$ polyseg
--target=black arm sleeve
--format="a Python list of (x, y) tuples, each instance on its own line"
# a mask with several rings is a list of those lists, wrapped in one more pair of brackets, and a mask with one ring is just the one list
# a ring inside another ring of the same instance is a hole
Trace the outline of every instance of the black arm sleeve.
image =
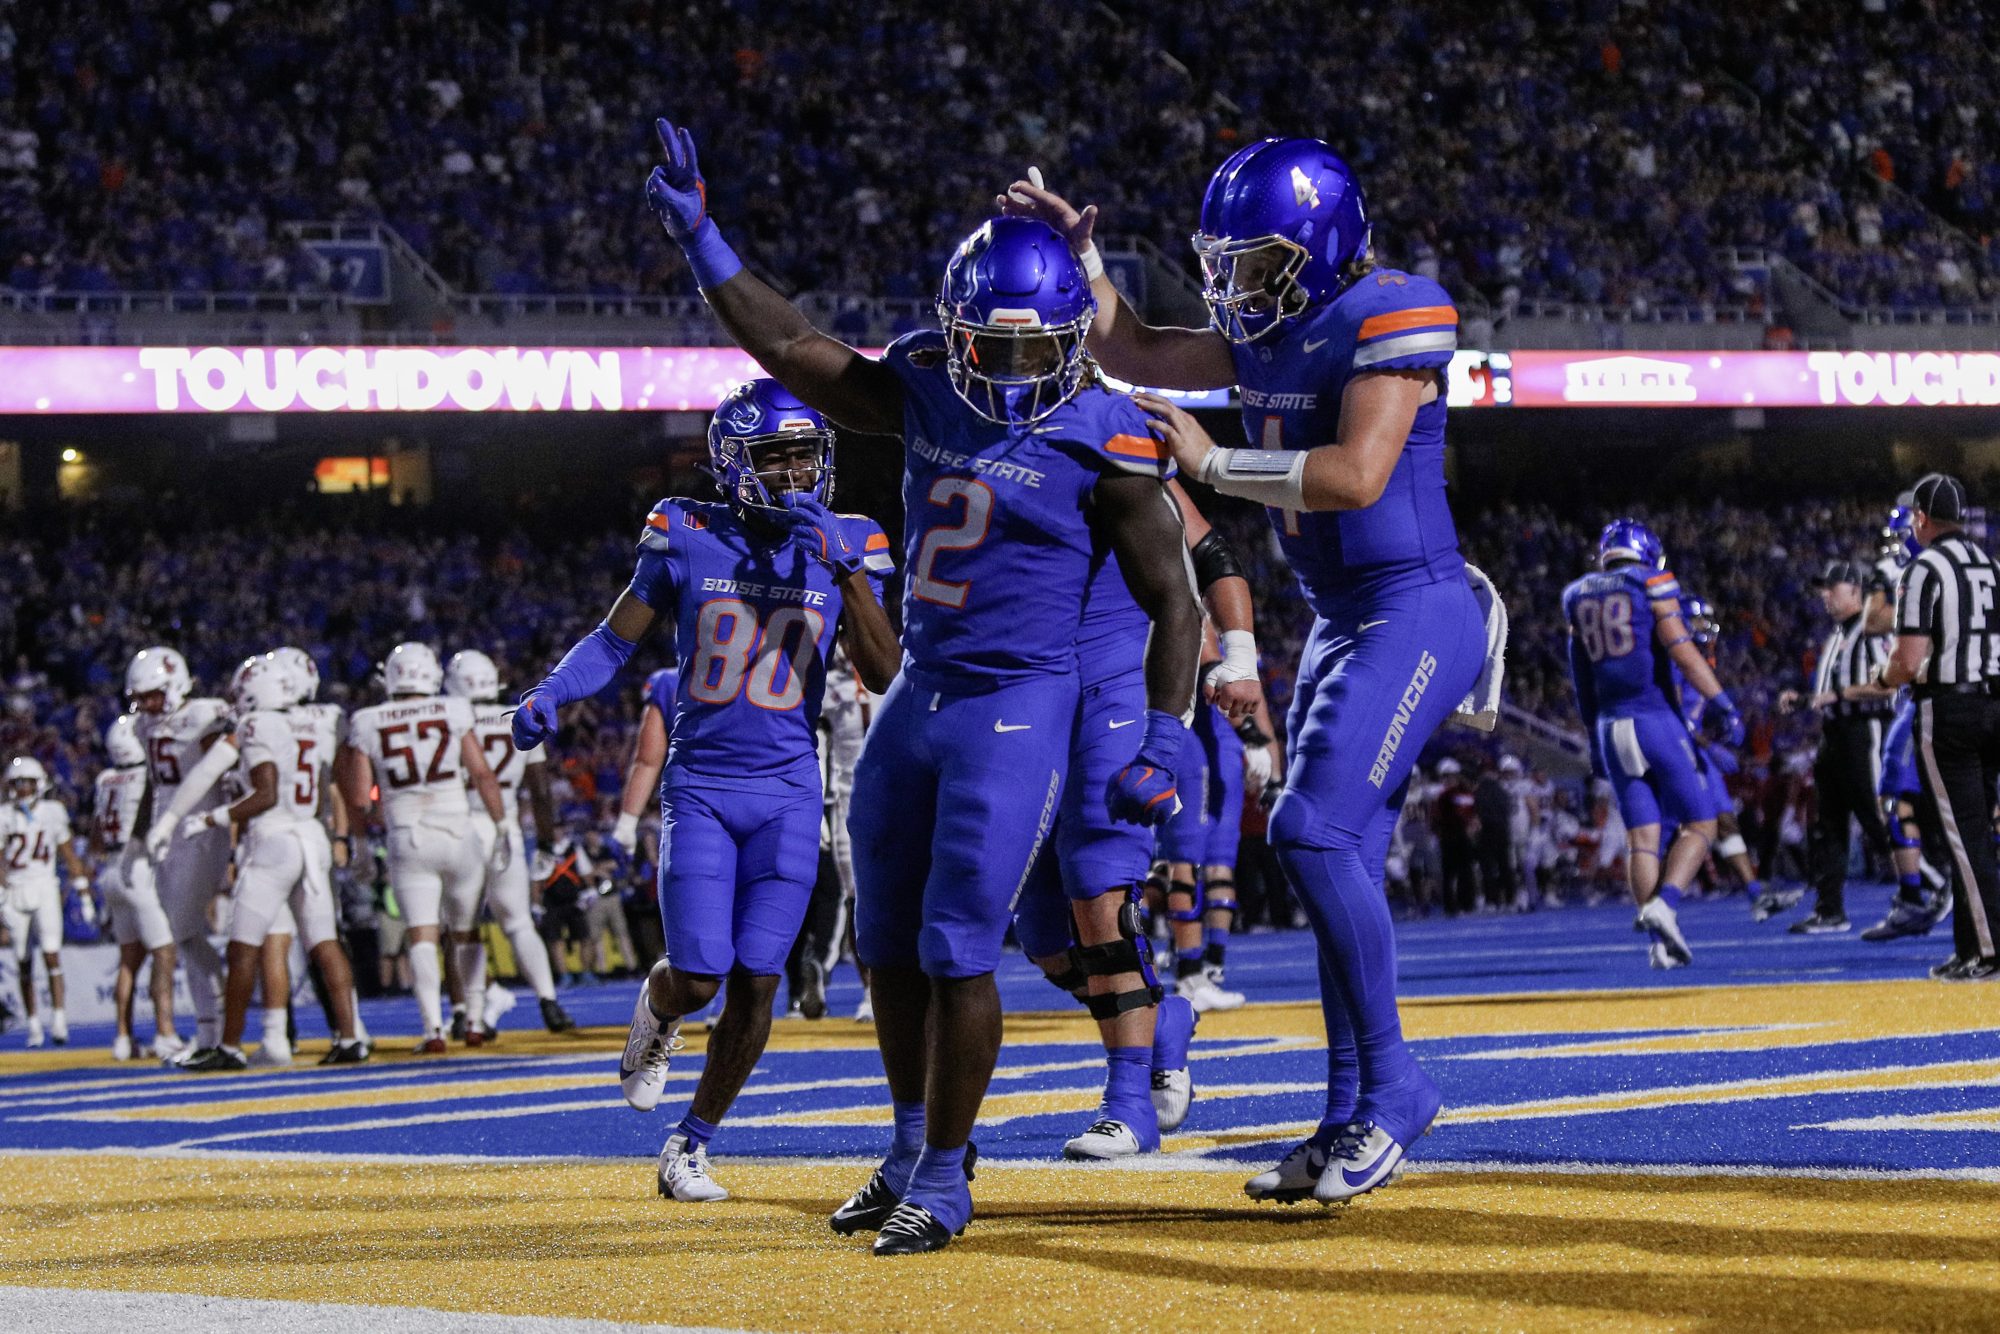
[(1212, 530), (1196, 544), (1191, 553), (1198, 588), (1203, 595), (1220, 579), (1233, 576), (1248, 579), (1233, 547), (1219, 530)]

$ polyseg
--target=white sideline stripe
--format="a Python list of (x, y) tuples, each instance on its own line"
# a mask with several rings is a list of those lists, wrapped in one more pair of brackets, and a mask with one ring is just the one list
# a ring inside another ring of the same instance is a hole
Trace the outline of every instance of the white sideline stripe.
[(651, 1334), (741, 1334), (712, 1327), (625, 1324), (597, 1320), (488, 1314), (419, 1307), (362, 1305), (219, 1297), (191, 1294), (0, 1286), (0, 1305), (16, 1328), (37, 1330), (38, 1334), (97, 1334), (110, 1329), (142, 1329), (151, 1334), (266, 1334), (275, 1329), (294, 1334), (349, 1334), (360, 1328), (375, 1334), (435, 1334), (442, 1329), (464, 1334), (614, 1334), (618, 1331), (647, 1331)]
[[(565, 1066), (607, 1063), (617, 1054), (538, 1057), (534, 1056), (375, 1068), (365, 1073), (346, 1069), (317, 1072), (317, 1067), (301, 1067), (289, 1072), (251, 1073), (249, 1082), (228, 1082), (228, 1088), (268, 1090), (275, 1096), (404, 1083), (421, 1084), (444, 1073), (456, 1078), (503, 1078)], [(35, 1082), (15, 1085), (0, 1097), (0, 1110), (20, 1106), (115, 1101), (128, 1095), (155, 1095), (166, 1089), (196, 1095), (211, 1094), (226, 1081), (190, 1073), (165, 1073), (68, 1081), (32, 1076), (21, 1077)]]

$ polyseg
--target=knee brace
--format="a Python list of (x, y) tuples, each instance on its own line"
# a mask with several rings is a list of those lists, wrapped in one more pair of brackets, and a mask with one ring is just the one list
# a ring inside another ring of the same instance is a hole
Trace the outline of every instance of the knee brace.
[(1730, 859), (1736, 856), (1747, 854), (1747, 844), (1739, 832), (1719, 839), (1714, 846), (1715, 854), (1724, 859)]
[[(1221, 929), (1233, 929), (1234, 918), (1239, 913), (1239, 906), (1235, 898), (1236, 883), (1230, 878), (1214, 878), (1206, 883), (1204, 893), (1204, 916), (1211, 913), (1225, 914), (1229, 919)], [(1230, 897), (1224, 899), (1215, 896), (1226, 892)]]
[(1079, 1000), (1085, 1000), (1084, 991), (1088, 974), (1078, 959), (1076, 946), (1072, 946), (1064, 957), (1067, 966), (1059, 973), (1043, 973), (1046, 979), (1059, 990)]
[(1899, 849), (1919, 849), (1920, 839), (1915, 830), (1915, 821), (1913, 816), (1908, 818), (1892, 811), (1888, 824), (1888, 830), (1890, 841), (1893, 847)]
[(1151, 942), (1145, 932), (1135, 887), (1121, 906), (1118, 916), (1119, 939), (1096, 945), (1080, 945), (1071, 950), (1074, 963), (1086, 976), (1112, 976), (1132, 972), (1139, 973), (1143, 986), (1132, 990), (1088, 996), (1085, 1003), (1093, 1017), (1100, 1020), (1110, 1019), (1129, 1011), (1158, 1004), (1164, 993), (1153, 968)]
[(1200, 922), (1203, 918), (1205, 896), (1199, 882), (1172, 882), (1169, 887), (1170, 895), (1186, 895), (1190, 906), (1183, 909), (1172, 908), (1170, 897), (1167, 915), (1170, 920), (1176, 922)]

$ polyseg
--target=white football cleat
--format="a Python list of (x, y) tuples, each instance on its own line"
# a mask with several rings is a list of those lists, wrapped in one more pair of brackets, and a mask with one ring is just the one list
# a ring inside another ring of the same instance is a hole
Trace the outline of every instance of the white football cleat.
[(133, 1045), (129, 1036), (121, 1034), (115, 1038), (111, 1048), (113, 1059), (119, 1062), (127, 1062), (131, 1060), (133, 1055)]
[(69, 1032), (66, 1017), (66, 1012), (59, 1008), (54, 1010), (51, 1019), (49, 1035), (52, 1042), (58, 1046), (67, 1045), (69, 1038)]
[(29, 1017), (26, 1041), (26, 1046), (31, 1049), (43, 1047), (45, 1040), (44, 1031), (41, 1019), (38, 1015)]
[(517, 1004), (517, 998), (512, 990), (495, 982), (489, 982), (484, 994), (483, 1022), (488, 1030), (497, 1029), (499, 1020)]
[(1153, 1070), (1151, 1078), (1151, 1099), (1156, 1111), (1160, 1131), (1165, 1134), (1176, 1130), (1185, 1122), (1193, 1096), (1193, 1088), (1190, 1069), (1184, 1067), (1177, 1070)]
[(1178, 979), (1176, 986), (1179, 995), (1188, 1000), (1197, 1013), (1234, 1010), (1244, 1004), (1246, 997), (1241, 993), (1224, 990), (1207, 973), (1196, 973)]
[(1638, 919), (1665, 947), (1668, 954), (1679, 964), (1691, 964), (1692, 954), (1678, 925), (1676, 912), (1665, 902), (1656, 895), (1642, 907)]
[(176, 1034), (157, 1034), (154, 1040), (146, 1049), (144, 1054), (162, 1061), (170, 1061), (184, 1049), (184, 1045)]
[(1393, 1182), (1399, 1177), (1404, 1151), (1403, 1146), (1387, 1132), (1372, 1122), (1351, 1123), (1336, 1142), (1313, 1192), (1313, 1197), (1323, 1204), (1341, 1203)]
[(1309, 1140), (1296, 1145), (1277, 1166), (1250, 1179), (1244, 1186), (1245, 1194), (1253, 1199), (1293, 1203), (1313, 1196), (1318, 1183), (1324, 1176), (1328, 1161), (1327, 1151)]
[(871, 994), (865, 990), (862, 998), (856, 1009), (853, 1020), (858, 1023), (874, 1024), (875, 1017)]
[(628, 1104), (636, 1110), (652, 1111), (662, 1096), (672, 1054), (682, 1047), (678, 1018), (664, 1028), (649, 1004), (647, 983), (642, 981), (620, 1066), (621, 1089)]
[(1656, 970), (1669, 970), (1684, 966), (1682, 962), (1674, 958), (1664, 941), (1655, 938), (1649, 947), (1649, 965)]
[(289, 1043), (280, 1038), (265, 1039), (256, 1052), (248, 1057), (247, 1064), (253, 1068), (290, 1068), (293, 1063), (293, 1053)]
[(1064, 1147), (1064, 1156), (1072, 1160), (1105, 1161), (1136, 1156), (1144, 1151), (1135, 1133), (1124, 1122), (1101, 1117), (1084, 1132), (1068, 1140)]
[(669, 1138), (660, 1155), (657, 1180), (658, 1191), (661, 1196), (684, 1202), (713, 1202), (727, 1199), (730, 1194), (710, 1177), (706, 1146), (700, 1146), (690, 1149), (687, 1135), (678, 1133)]

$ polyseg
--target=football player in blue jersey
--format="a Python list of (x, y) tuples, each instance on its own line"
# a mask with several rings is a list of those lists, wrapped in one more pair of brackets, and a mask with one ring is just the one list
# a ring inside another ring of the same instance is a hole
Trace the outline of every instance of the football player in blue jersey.
[[(1751, 860), (1738, 821), (1733, 797), (1728, 790), (1727, 779), (1741, 767), (1733, 751), (1712, 741), (1697, 741), (1697, 752), (1717, 826), (1713, 850), (1715, 858), (1738, 878), (1752, 903), (1754, 917), (1758, 905), (1769, 901), (1784, 902), (1784, 892), (1767, 891)], [(1684, 620), (1694, 643), (1712, 670), (1716, 668), (1720, 625), (1713, 610), (1701, 597), (1687, 597)], [(1675, 666), (1674, 679), (1684, 718), (1692, 729), (1698, 729), (1706, 704), (1698, 689)], [(1672, 845), (1663, 830), (1663, 840)]]
[[(1935, 866), (1946, 858), (1943, 830), (1933, 806), (1924, 800), (1917, 768), (1914, 737), (1916, 703), (1907, 688), (1898, 688), (1892, 721), (1884, 736), (1878, 787), (1884, 806), (1899, 887), (1883, 919), (1860, 933), (1863, 940), (1878, 941), (1928, 934), (1951, 908), (1950, 888)], [(1914, 534), (1913, 495), (1899, 497), (1881, 531), (1864, 613), (1868, 634), (1894, 634), (1895, 590), (1902, 571), (1919, 549)], [(1926, 846), (1937, 854), (1935, 861), (1925, 853)]]
[[(1031, 219), (994, 218), (961, 242), (947, 266), (938, 308), (944, 331), (908, 334), (875, 360), (818, 331), (787, 301), (743, 268), (708, 213), (692, 135), (661, 120), (667, 161), (647, 181), (648, 202), (686, 256), (707, 301), (734, 340), (776, 378), (846, 428), (903, 437), (906, 567), (903, 669), (867, 739), (857, 770), (849, 824), (857, 875), (856, 941), (875, 999), (877, 1036), (894, 1103), (893, 1147), (876, 1175), (833, 1216), (836, 1231), (878, 1227), (877, 1255), (937, 1250), (971, 1219), (967, 1146), (1002, 1040), (1001, 1010), (993, 977), (1013, 904), (1059, 811), (1078, 696), (1077, 633), (1089, 579), (1108, 548), (1151, 628), (1145, 652), (1146, 709), (1127, 759), (1106, 782), (1111, 815), (1146, 825), (1170, 815), (1179, 800), (1173, 772), (1194, 700), (1200, 625), (1178, 511), (1162, 486), (1170, 465), (1132, 400), (1097, 383), (1083, 343), (1096, 309), (1089, 280), (1061, 236)], [(1121, 895), (1100, 895), (1081, 942), (1118, 956), (1090, 979), (1091, 995), (1145, 990)]]
[(714, 504), (670, 497), (654, 506), (641, 533), (635, 576), (600, 625), (524, 696), (512, 722), (515, 744), (528, 749), (554, 734), (560, 706), (598, 694), (662, 619), (672, 626), (679, 679), (660, 795), (662, 819), (659, 902), (668, 952), (640, 989), (619, 1074), (625, 1098), (647, 1112), (660, 1100), (681, 1019), (726, 994), (690, 1109), (666, 1142), (659, 1161), (658, 1191), (680, 1201), (711, 1201), (728, 1197), (708, 1172), (707, 1143), (766, 1046), (776, 985), (802, 924), (818, 869), (821, 794), (815, 731), (828, 657), (837, 633), (870, 688), (886, 688), (898, 668), (894, 630), (881, 605), (881, 585), (892, 568), (886, 537), (872, 520), (830, 511), (834, 434), (821, 416), (774, 381), (760, 378), (724, 395), (709, 430), (710, 463), (725, 500)]
[(1292, 763), (1270, 821), (1270, 839), (1307, 911), (1320, 946), (1323, 1007), (1329, 1040), (1328, 1091), (1322, 1125), (1278, 1165), (1245, 1186), (1254, 1198), (1344, 1201), (1386, 1183), (1441, 1107), (1440, 1093), (1406, 1047), (1396, 1006), (1393, 933), (1383, 887), (1386, 853), (1418, 751), (1475, 684), (1488, 652), (1484, 615), (1467, 577), (1444, 490), (1445, 373), (1456, 343), (1456, 309), (1434, 281), (1373, 266), (1361, 189), (1346, 164), (1320, 140), (1272, 138), (1248, 145), (1227, 159), (1207, 185), (1196, 242), (1212, 319), (1208, 330), (1148, 327), (1116, 293), (1091, 242), (1096, 207), (1079, 210), (1043, 187), (1035, 171), (1000, 198), (1003, 209), (1039, 218), (1065, 235), (1091, 275), (1099, 304), (1088, 345), (1108, 373), (1131, 382), (1191, 391), (1238, 386), (1251, 449), (1219, 449), (1192, 416), (1161, 396), (1139, 396), (1184, 474), (1264, 506), (1316, 619), (1298, 672), (1287, 751)]
[[(1686, 717), (1675, 679), (1676, 669), (1701, 697), (1701, 721), (1732, 748), (1744, 739), (1741, 716), (1691, 635), (1680, 613), (1680, 590), (1657, 537), (1636, 519), (1617, 519), (1606, 526), (1599, 539), (1599, 569), (1572, 582), (1563, 592), (1562, 607), (1570, 631), (1569, 658), (1578, 706), (1590, 740), (1593, 771), (1611, 781), (1627, 831), (1628, 882), (1650, 941), (1649, 960), (1658, 969), (1691, 963), (1692, 956), (1676, 919), (1681, 893), (1706, 861), (1716, 833), (1714, 805), (1696, 748), (1700, 739)], [(1661, 856), (1662, 819), (1678, 829), (1674, 842)]]

